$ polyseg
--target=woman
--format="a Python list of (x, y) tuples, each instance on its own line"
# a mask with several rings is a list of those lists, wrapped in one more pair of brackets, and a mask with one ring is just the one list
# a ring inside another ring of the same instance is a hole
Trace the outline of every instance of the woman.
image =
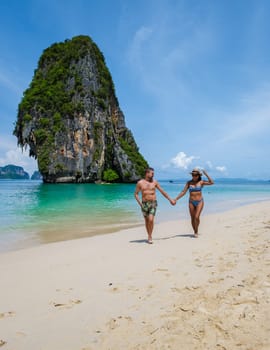
[(198, 169), (194, 169), (191, 173), (192, 177), (192, 180), (188, 181), (185, 186), (182, 192), (175, 198), (175, 202), (186, 194), (189, 189), (190, 196), (189, 199), (189, 209), (191, 218), (191, 222), (194, 232), (194, 237), (197, 238), (198, 236), (198, 229), (200, 222), (200, 215), (204, 206), (204, 201), (202, 195), (202, 189), (204, 185), (213, 185), (214, 182), (209, 176), (205, 170), (203, 170), (203, 174), (207, 177), (208, 181), (204, 181), (201, 177), (202, 173)]

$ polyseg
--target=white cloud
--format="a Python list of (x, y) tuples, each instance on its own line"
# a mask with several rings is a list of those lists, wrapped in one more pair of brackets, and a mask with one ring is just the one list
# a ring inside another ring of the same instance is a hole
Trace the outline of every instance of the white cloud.
[[(162, 170), (170, 168), (172, 166), (177, 169), (187, 170), (193, 168), (199, 169), (201, 170), (205, 169), (209, 171), (216, 172), (220, 173), (224, 175), (227, 174), (227, 167), (224, 165), (218, 165), (213, 164), (213, 162), (209, 160), (204, 162), (201, 158), (200, 156), (192, 156), (194, 155), (189, 156), (185, 154), (185, 153), (181, 151), (175, 157), (170, 160), (169, 164), (163, 165)], [(199, 163), (195, 164), (194, 160), (198, 160), (199, 158), (202, 162), (200, 165)], [(170, 170), (173, 171), (173, 169)]]
[(133, 66), (135, 65), (137, 69), (141, 71), (143, 67), (143, 62), (142, 55), (144, 50), (143, 46), (151, 36), (151, 35), (153, 31), (150, 27), (143, 26), (137, 30), (135, 34), (131, 45), (129, 49), (128, 56), (130, 62)]
[(13, 139), (10, 137), (4, 137), (0, 136), (0, 166), (5, 166), (11, 164), (23, 167), (25, 171), (29, 173), (30, 177), (34, 171), (37, 170), (37, 163), (35, 159), (29, 157), (28, 152), (28, 150), (22, 151), (21, 148), (17, 147), (15, 139)]
[(2, 166), (6, 165), (11, 164), (23, 166), (27, 163), (24, 160), (25, 154), (19, 149), (12, 149), (8, 151), (7, 151), (4, 156), (0, 158), (0, 165)]
[(194, 159), (198, 159), (200, 157), (192, 156), (188, 156), (183, 152), (179, 152), (175, 157), (171, 159), (170, 163), (176, 168), (181, 168), (186, 170), (190, 165)]
[(227, 170), (228, 169), (224, 166), (216, 166), (216, 168), (215, 169), (220, 172), (223, 173), (225, 173)]
[(227, 171), (227, 167), (223, 165), (218, 166), (214, 165), (212, 161), (209, 160), (205, 162), (201, 161), (205, 165), (199, 164), (192, 165), (193, 164), (195, 159), (196, 160), (201, 159), (201, 157), (192, 155), (188, 156), (185, 152), (181, 151), (178, 154), (170, 160), (169, 164), (162, 166), (162, 169), (166, 169), (173, 165), (174, 168), (186, 170), (192, 167), (191, 166), (191, 165), (195, 168), (200, 169), (205, 169), (214, 171), (214, 170), (219, 172), (222, 173), (226, 173)]

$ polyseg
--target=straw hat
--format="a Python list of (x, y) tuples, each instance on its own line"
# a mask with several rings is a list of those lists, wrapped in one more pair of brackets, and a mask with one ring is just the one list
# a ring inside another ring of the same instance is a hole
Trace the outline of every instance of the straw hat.
[(202, 173), (198, 168), (194, 168), (190, 174), (197, 174), (201, 176), (202, 174)]

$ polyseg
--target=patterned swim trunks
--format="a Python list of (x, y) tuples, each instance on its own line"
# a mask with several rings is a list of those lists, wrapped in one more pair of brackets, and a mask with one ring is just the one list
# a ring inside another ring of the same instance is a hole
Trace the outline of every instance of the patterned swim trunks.
[(144, 217), (149, 217), (147, 216), (151, 215), (155, 216), (157, 207), (157, 201), (155, 200), (153, 201), (143, 201), (142, 203), (142, 207), (141, 207)]

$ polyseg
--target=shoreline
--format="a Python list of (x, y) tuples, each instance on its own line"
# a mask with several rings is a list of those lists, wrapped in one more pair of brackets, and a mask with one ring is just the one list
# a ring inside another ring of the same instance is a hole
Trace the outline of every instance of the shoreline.
[[(46, 186), (34, 184), (24, 182), (10, 181), (10, 185), (1, 187), (0, 196), (2, 200), (1, 212), (0, 245), (0, 252), (17, 250), (46, 243), (93, 236), (97, 234), (119, 232), (124, 228), (139, 226), (143, 226), (144, 222), (140, 209), (134, 198), (134, 185), (90, 186), (70, 186)], [(202, 213), (202, 217), (216, 212), (221, 213), (233, 208), (263, 200), (270, 200), (270, 187), (257, 183), (244, 183), (230, 182), (218, 184), (204, 191), (205, 207)], [(158, 209), (155, 223), (169, 221), (189, 219), (188, 204), (188, 196), (179, 200), (176, 206), (172, 206), (162, 195), (158, 194)], [(168, 194), (173, 198), (177, 195), (182, 188), (183, 184), (169, 183), (164, 182), (162, 185)], [(21, 200), (13, 200), (18, 197)]]
[[(7, 240), (0, 247), (0, 254), (37, 247), (44, 245), (61, 242), (78, 240), (98, 236), (105, 236), (117, 233), (134, 228), (144, 228), (143, 216), (142, 216), (139, 208), (137, 208), (138, 212), (137, 220), (135, 220), (136, 216), (135, 216), (133, 221), (120, 223), (111, 225), (107, 221), (103, 226), (93, 227), (89, 228), (86, 223), (82, 224), (78, 232), (78, 224), (70, 225), (60, 230), (55, 225), (51, 224), (51, 227), (41, 226), (39, 232), (31, 235), (27, 236), (22, 233), (22, 236), (20, 240), (14, 240), (14, 242)], [(170, 207), (166, 211), (158, 212), (155, 219), (155, 226), (160, 224), (169, 223), (175, 223), (185, 221), (189, 221), (189, 214), (187, 204), (182, 202), (180, 207)], [(229, 208), (227, 204), (223, 207), (217, 208), (213, 212), (212, 208), (212, 204), (204, 209), (201, 216), (201, 221), (206, 217), (213, 215), (225, 214), (229, 211), (244, 207), (269, 201), (269, 199), (251, 200), (245, 201), (230, 208)]]
[(199, 239), (191, 239), (191, 227), (189, 221), (160, 222), (154, 229), (154, 245), (147, 245), (144, 227), (138, 227), (110, 234), (48, 244), (0, 254), (1, 291), (0, 306), (1, 339), (5, 350), (21, 349), (26, 350), (52, 349), (81, 350), (113, 350), (126, 349), (155, 350), (164, 348), (190, 350), (220, 349), (241, 350), (253, 349), (264, 350), (269, 349), (270, 310), (269, 238), (270, 224), (270, 201), (237, 208), (222, 214), (218, 213), (202, 217)]

